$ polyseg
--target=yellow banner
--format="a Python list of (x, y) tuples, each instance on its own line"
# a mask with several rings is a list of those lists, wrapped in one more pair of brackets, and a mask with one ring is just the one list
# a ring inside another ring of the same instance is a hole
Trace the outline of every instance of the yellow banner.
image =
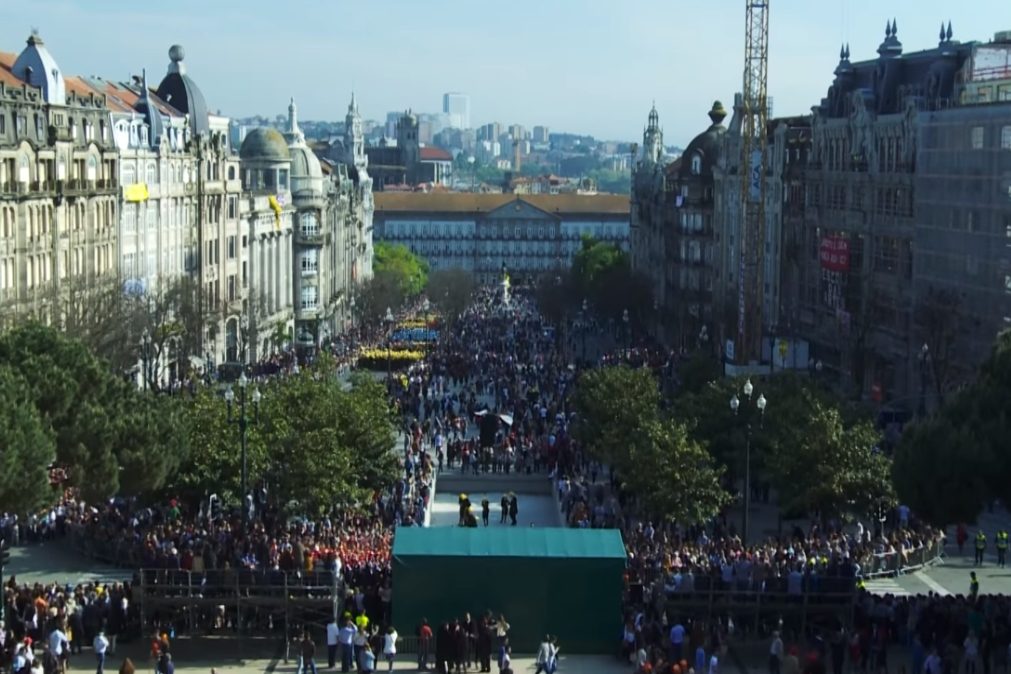
[(136, 183), (125, 186), (124, 191), (124, 201), (132, 203), (143, 202), (149, 200), (149, 191), (146, 183)]
[(281, 225), (281, 218), (282, 206), (274, 195), (270, 195), (268, 198), (269, 205), (275, 214), (275, 229), (280, 229)]

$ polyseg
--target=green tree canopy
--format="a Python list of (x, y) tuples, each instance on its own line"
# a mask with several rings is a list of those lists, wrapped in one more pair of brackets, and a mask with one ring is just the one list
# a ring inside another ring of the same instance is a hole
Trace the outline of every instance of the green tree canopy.
[(684, 425), (667, 421), (649, 420), (629, 439), (631, 447), (630, 457), (631, 469), (621, 474), (626, 484), (639, 498), (642, 505), (656, 518), (680, 523), (691, 524), (708, 521), (717, 515), (730, 501), (730, 496), (721, 486), (722, 467), (718, 467), (703, 445), (691, 438)]
[[(257, 423), (247, 428), (247, 459), (249, 488), (266, 485), (269, 497), (292, 514), (318, 515), (336, 506), (367, 504), (373, 492), (392, 483), (399, 471), (396, 455), (392, 451), (395, 437), (390, 409), (382, 386), (368, 377), (355, 377), (351, 388), (346, 391), (324, 358), (313, 367), (304, 369), (297, 375), (270, 380), (263, 388)], [(227, 421), (227, 405), (221, 397), (211, 392), (202, 392), (190, 404), (192, 454), (180, 475), (179, 484), (191, 501), (215, 492), (234, 503), (240, 502), (241, 470), (238, 427)], [(254, 418), (251, 389), (247, 391), (247, 418)], [(238, 400), (233, 405), (233, 420), (240, 415)]]
[(578, 436), (591, 455), (623, 472), (634, 469), (628, 449), (633, 437), (650, 423), (658, 420), (660, 397), (656, 382), (649, 371), (644, 369), (634, 369), (624, 366), (615, 366), (592, 369), (582, 374), (575, 390), (575, 408), (578, 418)]
[(9, 367), (0, 365), (0, 511), (14, 513), (22, 515), (35, 512), (54, 503), (60, 493), (50, 485), (48, 468), (56, 458), (56, 449), (54, 439), (27, 393), (29, 389), (28, 384)]
[(1011, 431), (1011, 331), (1004, 331), (998, 337), (989, 357), (980, 367), (976, 380), (953, 396), (949, 396), (934, 416), (908, 425), (896, 451), (894, 472), (896, 487), (901, 499), (936, 525), (974, 521), (984, 505), (995, 498), (1011, 499), (1011, 454), (1008, 450)]
[(435, 270), (429, 275), (426, 291), (427, 296), (432, 303), (443, 315), (445, 321), (452, 323), (468, 306), (476, 286), (473, 274), (465, 269), (457, 268)]
[(374, 249), (373, 271), (376, 276), (390, 275), (396, 282), (404, 298), (415, 298), (425, 289), (429, 268), (427, 261), (411, 252), (405, 245), (385, 242), (377, 242)]
[[(145, 488), (158, 488), (168, 478), (185, 449), (185, 443), (165, 431), (166, 419), (172, 419), (171, 413), (150, 412), (143, 393), (111, 372), (108, 364), (92, 356), (83, 344), (48, 327), (37, 324), (26, 324), (0, 335), (0, 362), (5, 362), (25, 383), (25, 393), (38, 412), (45, 427), (51, 431), (56, 443), (56, 461), (67, 473), (69, 485), (78, 487), (87, 500), (100, 501), (118, 492), (122, 484), (138, 484)], [(149, 438), (153, 444), (134, 445), (139, 437)]]

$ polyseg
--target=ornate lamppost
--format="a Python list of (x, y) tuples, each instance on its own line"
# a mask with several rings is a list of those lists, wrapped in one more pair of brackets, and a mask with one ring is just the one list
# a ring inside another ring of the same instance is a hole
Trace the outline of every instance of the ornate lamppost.
[(239, 429), (241, 461), (242, 520), (243, 530), (245, 533), (248, 523), (249, 511), (247, 482), (248, 478), (247, 457), (247, 429), (249, 425), (257, 425), (259, 421), (259, 406), (262, 396), (258, 389), (254, 387), (251, 398), (253, 410), (251, 419), (247, 414), (246, 393), (248, 381), (244, 371), (238, 379), (239, 395), (238, 399), (239, 407), (238, 417), (233, 416), (233, 403), (235, 399), (235, 394), (231, 386), (227, 387), (224, 394), (227, 405), (227, 422), (237, 424)]
[[(751, 489), (751, 455), (752, 421), (754, 414), (758, 414), (759, 428), (763, 423), (767, 401), (764, 394), (760, 394), (752, 406), (752, 395), (755, 390), (749, 378), (743, 386), (742, 390), (746, 412), (746, 438), (744, 490), (744, 506), (742, 528), (742, 544), (747, 546), (750, 521)], [(730, 407), (736, 417), (743, 402), (735, 393), (730, 400)]]

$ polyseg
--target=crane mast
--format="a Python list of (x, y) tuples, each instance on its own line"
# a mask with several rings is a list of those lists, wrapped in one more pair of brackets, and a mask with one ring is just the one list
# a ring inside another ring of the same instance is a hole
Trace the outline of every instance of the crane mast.
[(762, 322), (764, 294), (764, 265), (767, 126), (768, 116), (767, 78), (768, 54), (769, 0), (746, 0), (746, 39), (741, 134), (740, 174), (741, 178), (740, 223), (740, 267), (738, 277), (738, 337), (735, 360), (742, 364), (761, 359)]

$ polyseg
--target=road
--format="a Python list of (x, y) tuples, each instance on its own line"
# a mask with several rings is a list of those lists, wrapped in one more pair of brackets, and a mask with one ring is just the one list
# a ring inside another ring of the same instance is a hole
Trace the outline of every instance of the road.
[[(1011, 594), (1011, 564), (1006, 568), (999, 568), (996, 563), (996, 553), (994, 545), (995, 532), (1000, 529), (1011, 530), (1011, 514), (999, 507), (990, 512), (984, 512), (973, 527), (969, 527), (970, 540), (965, 543), (963, 555), (959, 555), (955, 540), (955, 527), (949, 528), (946, 548), (943, 562), (920, 572), (902, 575), (895, 578), (876, 579), (867, 583), (868, 589), (877, 594), (889, 593), (901, 596), (931, 593), (946, 594), (967, 594), (969, 590), (970, 572), (975, 571), (980, 582), (980, 593), (999, 594)], [(978, 526), (982, 527), (987, 536), (988, 546), (983, 565), (977, 568), (973, 563), (972, 536)]]

